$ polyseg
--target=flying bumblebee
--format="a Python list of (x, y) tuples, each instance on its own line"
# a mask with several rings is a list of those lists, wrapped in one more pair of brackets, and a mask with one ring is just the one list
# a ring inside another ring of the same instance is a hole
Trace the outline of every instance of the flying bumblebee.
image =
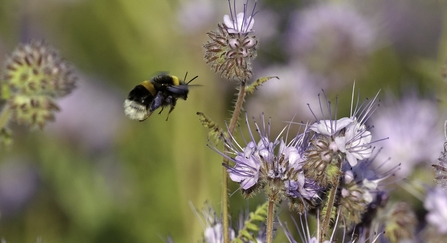
[(161, 74), (150, 79), (151, 80), (146, 80), (134, 87), (130, 92), (127, 98), (124, 102), (124, 111), (127, 117), (134, 120), (144, 121), (156, 110), (161, 107), (161, 110), (158, 114), (162, 112), (165, 107), (170, 106), (170, 109), (166, 121), (168, 120), (170, 114), (175, 107), (178, 98), (186, 100), (189, 92), (189, 84), (199, 76), (196, 76), (186, 83), (187, 72), (184, 80), (180, 80), (178, 77), (165, 74)]

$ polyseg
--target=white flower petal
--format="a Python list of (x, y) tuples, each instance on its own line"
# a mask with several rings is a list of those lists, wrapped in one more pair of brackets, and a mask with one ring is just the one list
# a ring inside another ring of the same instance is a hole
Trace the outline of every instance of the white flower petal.
[(320, 134), (329, 136), (333, 135), (341, 130), (351, 124), (354, 120), (350, 118), (345, 117), (338, 120), (322, 120), (311, 125), (310, 129)]
[(231, 19), (229, 15), (224, 15), (223, 19), (224, 23), (228, 28), (232, 28), (234, 27), (233, 25), (233, 21)]
[(346, 158), (348, 162), (351, 166), (353, 166), (357, 165), (357, 161), (358, 162), (356, 157), (351, 153), (346, 153)]

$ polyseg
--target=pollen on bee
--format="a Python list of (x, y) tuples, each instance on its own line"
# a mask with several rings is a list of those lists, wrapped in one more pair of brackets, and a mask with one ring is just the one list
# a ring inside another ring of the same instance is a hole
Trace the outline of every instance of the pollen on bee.
[(136, 120), (140, 120), (140, 121), (144, 120), (148, 117), (148, 113), (146, 107), (143, 105), (137, 102), (126, 99), (124, 102), (124, 111), (125, 115), (131, 119)]

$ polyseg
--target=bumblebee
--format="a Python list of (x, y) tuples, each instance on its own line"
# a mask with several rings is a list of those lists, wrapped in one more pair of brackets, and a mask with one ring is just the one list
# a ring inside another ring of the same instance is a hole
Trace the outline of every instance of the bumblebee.
[(124, 111), (127, 117), (134, 120), (144, 121), (156, 110), (161, 107), (161, 110), (158, 114), (162, 112), (165, 107), (170, 106), (170, 107), (166, 121), (168, 120), (170, 114), (174, 109), (178, 98), (186, 100), (189, 92), (189, 84), (199, 76), (196, 76), (186, 83), (187, 72), (184, 80), (180, 80), (178, 77), (165, 74), (162, 74), (154, 77), (149, 80), (146, 80), (134, 87), (130, 92), (127, 98), (124, 102)]

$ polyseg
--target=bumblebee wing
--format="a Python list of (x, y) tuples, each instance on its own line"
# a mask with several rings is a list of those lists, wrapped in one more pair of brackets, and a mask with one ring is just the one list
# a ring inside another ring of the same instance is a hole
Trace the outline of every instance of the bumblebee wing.
[(186, 85), (181, 85), (171, 86), (167, 87), (167, 90), (172, 93), (177, 94), (183, 94), (188, 92), (190, 87), (200, 86), (202, 85), (188, 85), (184, 84)]
[(188, 93), (189, 89), (188, 90), (188, 85), (177, 85), (175, 86), (169, 86), (168, 85), (167, 90), (170, 92), (174, 94), (183, 94)]

